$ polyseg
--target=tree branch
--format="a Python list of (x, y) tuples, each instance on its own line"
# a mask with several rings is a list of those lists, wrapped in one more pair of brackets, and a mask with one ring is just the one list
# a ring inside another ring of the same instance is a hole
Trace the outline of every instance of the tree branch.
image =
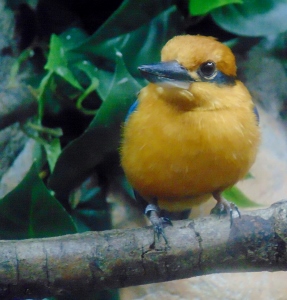
[(99, 290), (124, 287), (191, 277), (206, 274), (225, 272), (268, 271), (287, 270), (287, 255), (286, 251), (287, 231), (287, 200), (274, 204), (270, 208), (244, 213), (241, 219), (236, 218), (231, 229), (229, 219), (225, 218), (209, 217), (194, 220), (178, 221), (165, 229), (169, 244), (169, 248), (161, 241), (157, 242), (155, 247), (151, 247), (154, 237), (152, 227), (133, 229), (83, 233), (52, 238), (36, 239), (16, 241), (0, 241), (0, 299), (8, 299), (15, 297), (43, 297), (61, 295), (68, 295)]

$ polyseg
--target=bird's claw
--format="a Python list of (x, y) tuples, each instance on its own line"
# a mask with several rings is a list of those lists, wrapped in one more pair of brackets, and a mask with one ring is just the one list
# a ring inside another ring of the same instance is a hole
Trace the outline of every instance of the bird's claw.
[[(157, 239), (158, 241), (160, 238), (160, 236), (162, 236), (166, 244), (168, 244), (168, 242), (164, 232), (164, 228), (163, 223), (158, 223), (160, 224), (153, 225), (154, 232), (155, 236)], [(155, 237), (154, 240), (155, 242)]]
[(163, 226), (165, 227), (169, 225), (170, 226), (172, 226), (173, 225), (171, 220), (169, 218), (165, 217), (161, 217)]
[(172, 225), (172, 223), (170, 219), (165, 217), (161, 217), (159, 216), (160, 212), (160, 210), (158, 206), (153, 204), (149, 204), (146, 208), (145, 210), (145, 214), (147, 215), (153, 226), (155, 237), (157, 237), (157, 240), (161, 239), (160, 238), (161, 235), (168, 246), (168, 242), (164, 232), (164, 228), (169, 225)]
[(229, 214), (230, 220), (230, 227), (232, 227), (233, 223), (233, 212), (236, 211), (240, 219), (242, 217), (238, 208), (235, 204), (224, 199), (221, 201), (217, 202), (217, 203), (210, 213), (213, 214), (218, 215), (220, 216)]

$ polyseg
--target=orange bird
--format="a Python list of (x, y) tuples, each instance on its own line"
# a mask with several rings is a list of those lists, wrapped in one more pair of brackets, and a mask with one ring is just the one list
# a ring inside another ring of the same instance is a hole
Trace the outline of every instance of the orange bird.
[(183, 35), (174, 37), (166, 43), (161, 52), (161, 62), (138, 67), (142, 74), (150, 83), (140, 91), (137, 102), (132, 107), (123, 128), (123, 137), (121, 145), (121, 163), (128, 180), (139, 196), (149, 203), (146, 212), (158, 236), (161, 234), (166, 240), (163, 230), (166, 220), (158, 215), (161, 209), (173, 212), (181, 211), (204, 202), (213, 196), (217, 203), (216, 208), (221, 213), (229, 213), (232, 221), (232, 209), (238, 209), (221, 196), (222, 191), (233, 185), (245, 176), (255, 160), (260, 140), (260, 133), (258, 125), (258, 115), (250, 94), (242, 82), (237, 79), (235, 58), (231, 50), (213, 37)]

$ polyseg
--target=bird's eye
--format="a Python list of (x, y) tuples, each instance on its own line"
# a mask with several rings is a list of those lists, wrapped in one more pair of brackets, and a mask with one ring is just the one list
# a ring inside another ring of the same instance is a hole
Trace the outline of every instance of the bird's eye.
[(211, 77), (215, 74), (216, 70), (216, 66), (214, 62), (210, 61), (208, 61), (200, 65), (199, 69), (200, 75), (201, 75), (206, 78), (207, 78), (207, 79)]

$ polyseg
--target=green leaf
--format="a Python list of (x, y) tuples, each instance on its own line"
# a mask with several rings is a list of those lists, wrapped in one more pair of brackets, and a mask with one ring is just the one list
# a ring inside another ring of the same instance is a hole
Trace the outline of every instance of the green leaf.
[(55, 73), (66, 80), (69, 83), (76, 88), (80, 90), (82, 90), (82, 88), (80, 84), (68, 67), (68, 62), (66, 56), (66, 52), (61, 40), (57, 35), (53, 34), (51, 37), (50, 45), (50, 49), (47, 62), (44, 68), (50, 72), (54, 72)]
[(90, 79), (91, 80), (92, 80), (98, 76), (98, 68), (89, 61), (85, 60), (78, 62), (75, 66), (79, 69), (83, 71)]
[(0, 239), (17, 239), (36, 238), (57, 236), (60, 235), (77, 232), (76, 228), (72, 219), (61, 205), (51, 194), (39, 177), (35, 165), (32, 165), (30, 170), (20, 184), (12, 191), (0, 200)]
[[(59, 76), (72, 86), (77, 89), (83, 91), (82, 86), (73, 74), (69, 66), (70, 60), (77, 58), (82, 58), (82, 55), (76, 55), (68, 50), (73, 47), (76, 43), (77, 39), (84, 36), (80, 30), (68, 30), (65, 36), (64, 34), (60, 37), (54, 34), (51, 36), (50, 45), (50, 50), (48, 56), (47, 62), (44, 68), (49, 72), (43, 77), (43, 78), (37, 91), (39, 104), (38, 108), (38, 112), (39, 120), (42, 120), (44, 112), (45, 105), (50, 103), (54, 103), (53, 99), (53, 95), (55, 88), (54, 84), (55, 82), (55, 73)], [(59, 105), (57, 102), (55, 106)], [(86, 91), (82, 92), (85, 93)]]
[(145, 24), (149, 23), (151, 19), (159, 14), (173, 5), (173, 0), (159, 1), (150, 0), (140, 1), (128, 0), (124, 0), (121, 5), (107, 21), (92, 35), (91, 39), (95, 45), (105, 40), (109, 40), (120, 35), (131, 32)]
[(240, 207), (245, 208), (256, 207), (260, 207), (261, 205), (253, 201), (247, 197), (244, 193), (240, 191), (237, 187), (234, 186), (226, 190), (222, 193), (223, 197), (224, 197), (229, 201), (235, 204)]
[(84, 72), (89, 78), (91, 82), (87, 89), (86, 89), (78, 99), (76, 104), (77, 108), (82, 110), (83, 112), (88, 113), (93, 113), (93, 114), (97, 111), (93, 111), (87, 110), (82, 107), (82, 103), (85, 98), (92, 92), (95, 91), (99, 84), (99, 81), (97, 77), (98, 75), (98, 69), (90, 62), (86, 60), (84, 60), (77, 64), (76, 63), (76, 67)]
[(118, 151), (121, 125), (125, 118), (129, 108), (135, 100), (137, 92), (140, 90), (141, 86), (129, 73), (125, 66), (121, 55), (118, 51), (118, 57), (116, 71), (112, 79), (108, 88), (109, 92), (107, 96), (87, 130), (78, 138), (69, 144), (62, 152), (56, 164), (54, 171), (50, 177), (49, 186), (58, 194), (65, 194), (84, 180), (87, 176), (98, 164), (102, 162), (112, 153)]
[[(182, 33), (183, 28), (182, 19), (180, 14), (175, 6), (163, 5), (163, 1), (155, 1), (148, 0), (144, 2), (130, 1), (125, 1), (126, 5), (119, 12), (115, 12), (117, 19), (112, 16), (113, 23), (116, 28), (117, 36), (111, 35), (111, 32), (115, 34), (114, 30), (110, 29), (110, 24), (109, 22), (101, 28), (78, 48), (74, 50), (79, 52), (83, 51), (93, 58), (98, 65), (104, 70), (110, 70), (117, 60), (116, 53), (117, 51), (121, 52), (128, 69), (134, 75), (139, 75), (137, 68), (140, 64), (159, 61), (161, 48), (170, 38), (177, 34)], [(127, 15), (138, 15), (142, 15), (138, 21), (135, 17), (127, 18)], [(105, 33), (104, 28), (109, 31)], [(147, 10), (142, 13), (142, 9)], [(127, 25), (124, 28), (123, 24)]]
[(12, 65), (10, 73), (10, 77), (8, 81), (8, 88), (12, 88), (17, 87), (16, 78), (19, 72), (19, 70), (23, 62), (27, 61), (30, 57), (32, 57), (34, 53), (32, 52), (34, 51), (29, 48), (24, 50), (23, 50)]
[(72, 53), (68, 50), (72, 50), (77, 47), (84, 41), (88, 38), (88, 36), (82, 29), (74, 27), (70, 28), (69, 28), (60, 35), (59, 37), (61, 40), (62, 46), (64, 47), (66, 54), (67, 52), (69, 56)]
[(91, 128), (64, 148), (57, 162), (53, 172), (49, 180), (49, 187), (56, 192), (57, 195), (65, 197), (68, 195), (71, 190), (77, 186), (92, 173), (97, 165), (109, 157), (109, 154), (117, 149), (119, 143), (120, 129), (119, 123), (112, 127), (95, 127)]
[(65, 194), (74, 187), (78, 185), (89, 173), (111, 153), (118, 151), (120, 136), (121, 123), (123, 122), (129, 108), (136, 98), (137, 93), (141, 87), (138, 83), (129, 73), (126, 68), (120, 53), (118, 53), (118, 59), (115, 73), (108, 89), (109, 92), (107, 96), (87, 130), (82, 135), (67, 146), (62, 152), (57, 162), (53, 173), (50, 178), (49, 184), (51, 188), (59, 194)]
[(255, 177), (250, 173), (247, 173), (244, 179), (251, 179)]
[(251, 0), (247, 1), (244, 1), (243, 4), (231, 4), (214, 10), (211, 14), (215, 22), (224, 29), (233, 33), (244, 36), (270, 36), (279, 34), (287, 30), (287, 20), (286, 16), (287, 12), (287, 2), (284, 0)]
[[(56, 162), (61, 152), (61, 147), (59, 138), (63, 135), (61, 128), (51, 128), (45, 127), (41, 125), (30, 122), (26, 122), (22, 129), (25, 133), (28, 136), (36, 141), (38, 146), (43, 146), (46, 154), (44, 157), (48, 162), (51, 171), (53, 170)], [(39, 160), (41, 159), (38, 156), (36, 162)]]
[[(97, 91), (103, 102), (91, 124), (84, 134), (67, 146), (63, 151), (58, 160), (48, 185), (58, 194), (65, 195), (82, 181), (92, 172), (97, 165), (110, 158), (111, 154), (118, 151), (120, 137), (121, 125), (131, 104), (136, 100), (136, 96), (142, 85), (135, 77), (137, 65), (160, 60), (160, 50), (164, 43), (172, 36), (181, 32), (180, 21), (180, 16), (175, 6), (171, 6), (168, 0), (164, 5), (159, 1), (154, 2), (150, 0), (143, 2), (125, 1), (123, 5), (100, 30), (78, 48), (73, 50), (87, 55), (93, 61), (99, 61), (99, 68), (95, 75), (99, 81)], [(126, 18), (130, 14), (140, 18)], [(121, 34), (120, 38), (115, 34)]]
[(44, 109), (46, 101), (49, 97), (48, 95), (52, 93), (51, 83), (53, 82), (53, 78), (52, 76), (53, 72), (51, 71), (49, 71), (44, 77), (41, 81), (38, 90), (36, 91), (38, 94), (38, 117), (40, 121), (43, 119), (44, 113)]
[(59, 138), (55, 138), (49, 143), (45, 143), (44, 146), (46, 153), (48, 162), (50, 169), (51, 173), (53, 171), (58, 158), (61, 153), (61, 147), (60, 140)]
[(62, 43), (60, 39), (57, 35), (53, 34), (52, 35), (50, 41), (50, 46), (48, 58), (47, 62), (44, 68), (49, 71), (54, 71), (60, 66), (67, 66), (67, 62), (65, 56), (65, 51), (64, 51)]
[(219, 7), (223, 7), (222, 6), (234, 3), (238, 3), (242, 4), (244, 2), (241, 0), (204, 0), (206, 1), (199, 0), (189, 0), (189, 13), (193, 16), (202, 15), (206, 14)]
[(56, 74), (63, 78), (69, 83), (73, 86), (80, 90), (84, 90), (83, 89), (78, 81), (74, 76), (73, 74), (68, 67), (64, 66), (58, 66), (54, 71)]
[(103, 126), (107, 127), (113, 124), (119, 124), (124, 121), (129, 108), (133, 103), (136, 99), (136, 95), (142, 87), (130, 74), (127, 69), (123, 60), (122, 54), (119, 52), (117, 52), (117, 61), (116, 70), (112, 81), (110, 86), (108, 90), (110, 91), (105, 100), (98, 111), (94, 119), (88, 128), (92, 128), (98, 126)]

